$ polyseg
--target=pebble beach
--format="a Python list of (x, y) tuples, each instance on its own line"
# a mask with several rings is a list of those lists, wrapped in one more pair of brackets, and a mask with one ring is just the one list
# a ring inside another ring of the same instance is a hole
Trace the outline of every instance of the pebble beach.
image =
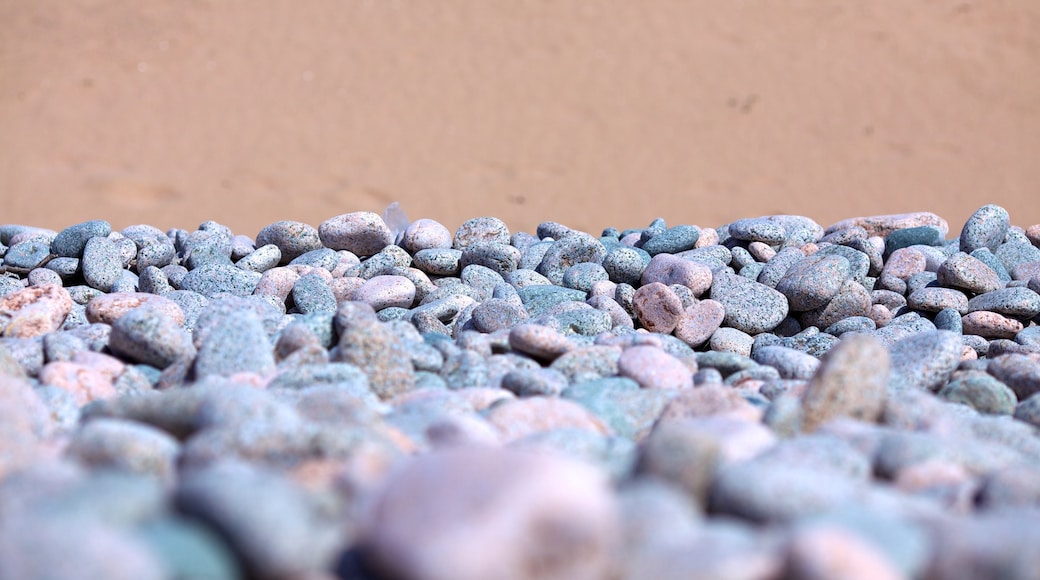
[(489, 579), (921, 579), (1038, 578), (1040, 568), (1040, 224), (1019, 224), (999, 205), (983, 205), (962, 225), (930, 212), (854, 217), (827, 225), (797, 214), (751, 217), (715, 227), (669, 223), (587, 232), (546, 220), (533, 232), (512, 231), (496, 217), (476, 217), (459, 225), (407, 219), (394, 204), (381, 214), (357, 210), (314, 224), (281, 220), (244, 235), (212, 220), (192, 231), (89, 220), (58, 231), (26, 225), (0, 224), (0, 579)]

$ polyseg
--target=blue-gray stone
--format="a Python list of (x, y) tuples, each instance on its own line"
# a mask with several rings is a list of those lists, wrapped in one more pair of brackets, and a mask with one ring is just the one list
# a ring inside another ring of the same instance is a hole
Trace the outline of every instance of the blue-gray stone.
[(287, 263), (308, 252), (321, 249), (323, 246), (317, 229), (306, 223), (295, 221), (284, 220), (272, 223), (260, 230), (256, 238), (256, 246), (261, 247), (272, 243), (278, 248), (282, 263)]
[(9, 247), (4, 257), (4, 265), (17, 268), (30, 269), (37, 267), (50, 255), (50, 251), (51, 239), (44, 237), (34, 237)]
[(194, 365), (194, 373), (198, 380), (212, 375), (227, 376), (241, 372), (254, 372), (263, 376), (275, 370), (275, 363), (272, 346), (259, 316), (252, 309), (238, 309), (214, 318), (202, 337)]
[(729, 224), (728, 231), (730, 236), (738, 240), (750, 242), (757, 241), (772, 245), (782, 244), (787, 235), (784, 227), (766, 217), (761, 218), (747, 218), (738, 220)]
[(969, 252), (971, 256), (981, 261), (991, 268), (998, 276), (1000, 280), (1006, 283), (1012, 280), (1009, 270), (1005, 267), (1002, 261), (987, 248), (980, 248)]
[(518, 293), (531, 318), (538, 316), (559, 303), (571, 301), (585, 301), (586, 293), (581, 291), (553, 285), (535, 285), (518, 288)]
[(699, 228), (689, 225), (679, 225), (665, 230), (655, 235), (642, 244), (641, 248), (652, 256), (661, 253), (668, 253), (673, 254), (692, 249), (695, 245), (699, 238), (700, 232)]
[(459, 265), (464, 270), (469, 265), (478, 265), (489, 269), (502, 276), (517, 269), (521, 258), (521, 252), (510, 245), (496, 242), (476, 242), (466, 246), (461, 253)]
[(89, 286), (104, 292), (110, 292), (120, 279), (123, 271), (118, 246), (109, 239), (101, 237), (94, 237), (87, 241), (82, 253), (81, 268), (84, 279)]
[(774, 289), (754, 281), (732, 274), (720, 273), (714, 276), (710, 294), (712, 299), (723, 304), (725, 311), (724, 324), (752, 335), (772, 330), (787, 316), (789, 309), (788, 300), (784, 295)]
[(960, 336), (950, 331), (938, 330), (920, 332), (899, 340), (889, 348), (891, 360), (891, 371), (889, 383), (889, 392), (898, 392), (916, 388), (931, 391), (939, 389), (947, 380), (960, 362), (962, 347)]
[(887, 256), (899, 249), (915, 245), (920, 245), (931, 246), (941, 244), (943, 239), (941, 230), (934, 226), (920, 226), (892, 231), (885, 239), (885, 255)]
[(586, 233), (574, 231), (561, 239), (554, 242), (546, 252), (536, 270), (548, 278), (554, 284), (561, 284), (566, 270), (577, 263), (588, 262), (601, 263), (606, 254), (606, 250), (598, 239)]
[(805, 255), (800, 249), (792, 247), (782, 249), (773, 256), (764, 266), (757, 279), (758, 282), (772, 288), (776, 287), (778, 283), (792, 266), (805, 258)]
[(574, 265), (565, 272), (562, 282), (565, 287), (583, 291), (584, 292), (589, 292), (593, 284), (598, 281), (609, 280), (609, 275), (602, 265), (591, 262), (585, 262)]
[(619, 283), (638, 284), (643, 271), (650, 262), (651, 257), (645, 250), (622, 246), (612, 250), (606, 254), (602, 262), (602, 266), (607, 273), (610, 280)]
[(785, 295), (789, 301), (791, 310), (798, 312), (802, 312), (822, 307), (838, 294), (845, 282), (850, 276), (850, 262), (844, 257), (817, 253), (806, 257), (789, 268), (776, 285), (776, 290)]
[(975, 296), (968, 301), (968, 313), (983, 310), (996, 312), (1006, 316), (1028, 319), (1040, 314), (1040, 295), (1028, 288), (1018, 287), (1008, 287)]
[(302, 314), (320, 313), (334, 316), (337, 306), (336, 298), (331, 288), (320, 275), (312, 273), (300, 277), (292, 287), (292, 298), (297, 310)]
[(1016, 265), (1040, 261), (1040, 248), (1035, 247), (1029, 241), (1010, 241), (1003, 244), (995, 250), (994, 254), (1004, 267), (1007, 272), (1014, 272)]
[(180, 289), (189, 290), (210, 297), (223, 293), (228, 293), (238, 296), (248, 296), (252, 294), (260, 280), (262, 274), (255, 272), (250, 272), (237, 268), (232, 265), (208, 265), (189, 271), (180, 282)]
[(959, 240), (959, 249), (964, 252), (970, 253), (980, 248), (986, 248), (994, 252), (1003, 243), (1010, 225), (1010, 216), (1006, 209), (994, 204), (988, 204), (975, 211), (964, 224)]
[(289, 261), (289, 264), (296, 265), (304, 265), (322, 268), (331, 271), (335, 269), (340, 259), (339, 253), (335, 250), (323, 247), (302, 253)]
[(461, 250), (445, 248), (428, 248), (416, 252), (413, 257), (413, 263), (416, 268), (428, 274), (438, 276), (457, 276), (461, 270), (461, 258), (463, 253)]
[(935, 315), (933, 322), (937, 330), (947, 330), (958, 334), (962, 334), (962, 317), (956, 308), (944, 308)]
[(104, 220), (91, 220), (66, 228), (57, 234), (51, 244), (49, 252), (61, 257), (79, 258), (82, 254), (88, 240), (93, 237), (107, 237), (112, 231), (110, 223)]

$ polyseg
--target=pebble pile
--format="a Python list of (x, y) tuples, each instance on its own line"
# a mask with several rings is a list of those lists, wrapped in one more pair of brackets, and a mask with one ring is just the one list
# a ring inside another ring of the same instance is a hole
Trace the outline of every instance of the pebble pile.
[(756, 579), (1037, 578), (1040, 562), (1040, 227), (1014, 227), (1006, 209), (987, 204), (951, 235), (947, 222), (931, 212), (854, 218), (824, 228), (807, 216), (778, 215), (744, 219), (713, 229), (664, 223), (594, 235), (545, 221), (534, 234), (511, 231), (492, 216), (468, 220), (454, 232), (430, 218), (408, 223), (398, 211), (347, 213), (318, 225), (280, 220), (248, 238), (211, 221), (190, 232), (135, 225), (116, 232), (102, 219), (55, 231), (19, 225), (0, 225), (0, 578), (211, 579)]

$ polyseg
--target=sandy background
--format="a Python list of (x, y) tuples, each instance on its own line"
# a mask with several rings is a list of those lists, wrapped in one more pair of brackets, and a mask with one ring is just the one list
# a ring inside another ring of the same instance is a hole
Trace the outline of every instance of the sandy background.
[(315, 223), (342, 212), (381, 209), (398, 199), (411, 218), (432, 217), (453, 228), (469, 217), (492, 214), (525, 231), (548, 218), (597, 233), (603, 226), (643, 226), (654, 217), (711, 227), (741, 217), (783, 212), (808, 215), (826, 225), (845, 217), (926, 209), (945, 216), (956, 231), (975, 208), (990, 201), (1006, 206), (1019, 226), (1040, 222), (1040, 3), (1034, 0), (957, 2), (881, 0), (867, 2), (797, 1), (482, 1), (471, 2), (188, 0), (165, 2), (78, 0), (0, 0), (0, 221), (60, 228), (91, 218), (190, 229), (211, 218), (249, 235), (278, 218)]

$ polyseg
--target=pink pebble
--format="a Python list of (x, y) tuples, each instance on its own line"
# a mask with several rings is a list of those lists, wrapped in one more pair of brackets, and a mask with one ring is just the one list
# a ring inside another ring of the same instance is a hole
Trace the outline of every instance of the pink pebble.
[(687, 308), (674, 329), (674, 335), (692, 347), (697, 347), (708, 341), (713, 333), (721, 326), (725, 315), (725, 310), (722, 304), (714, 300), (707, 299), (699, 302)]
[(657, 282), (665, 285), (680, 284), (689, 288), (696, 296), (700, 296), (710, 288), (712, 283), (712, 272), (708, 266), (669, 254), (656, 254), (642, 273), (641, 283), (645, 285)]
[(532, 434), (561, 429), (575, 429), (584, 430), (603, 435), (608, 435), (610, 431), (600, 418), (583, 406), (570, 400), (559, 398), (530, 397), (521, 399), (509, 400), (491, 408), (486, 417), (488, 421), (498, 429), (504, 441), (512, 441)]
[(336, 299), (337, 303), (345, 301), (353, 300), (353, 296), (357, 289), (364, 285), (365, 279), (358, 277), (343, 277), (336, 278), (329, 284)]
[(1019, 321), (991, 311), (975, 311), (962, 316), (962, 334), (974, 334), (990, 339), (997, 339), (1002, 338), (1011, 339), (1023, 329), (1023, 324)]
[(0, 298), (0, 320), (7, 319), (3, 326), (3, 335), (7, 337), (28, 338), (42, 335), (57, 330), (71, 311), (73, 306), (73, 301), (67, 290), (60, 286), (51, 284), (26, 288), (12, 292)]
[(117, 292), (94, 297), (86, 306), (86, 316), (88, 321), (92, 323), (102, 322), (110, 325), (121, 316), (131, 310), (141, 307), (148, 307), (159, 311), (173, 320), (178, 324), (184, 325), (185, 317), (183, 311), (177, 303), (165, 297), (153, 294), (129, 292)]
[(627, 349), (622, 352), (618, 362), (619, 374), (634, 380), (644, 389), (686, 389), (694, 387), (690, 369), (678, 359), (661, 349), (650, 346), (635, 346)]
[(877, 236), (884, 237), (896, 230), (924, 226), (936, 226), (944, 236), (949, 233), (949, 226), (946, 220), (931, 212), (915, 212), (910, 213), (851, 218), (837, 222), (826, 229), (824, 234), (830, 234), (836, 231), (858, 226), (863, 228), (871, 236)]
[(718, 232), (713, 228), (701, 228), (700, 231), (699, 237), (694, 247), (699, 248), (717, 245), (719, 242)]
[(920, 273), (925, 271), (927, 266), (927, 260), (923, 253), (914, 248), (907, 247), (898, 249), (889, 256), (882, 271), (882, 276), (892, 276), (905, 281), (915, 274)]
[(672, 332), (684, 312), (681, 299), (667, 286), (658, 282), (642, 285), (635, 293), (633, 299), (633, 309), (643, 326), (649, 331), (667, 334)]
[(443, 225), (435, 220), (423, 218), (409, 224), (405, 230), (401, 242), (402, 247), (413, 253), (417, 252), (423, 249), (451, 248), (453, 240), (451, 232)]
[(352, 300), (368, 303), (377, 311), (389, 307), (410, 308), (414, 300), (416, 289), (414, 284), (406, 277), (394, 275), (379, 275), (368, 280), (353, 293)]
[(80, 406), (84, 405), (94, 400), (114, 397), (118, 394), (113, 385), (112, 378), (101, 371), (84, 365), (69, 361), (57, 361), (48, 363), (42, 367), (39, 373), (40, 384), (50, 385), (69, 392)]
[(287, 267), (275, 267), (264, 272), (254, 291), (254, 295), (266, 295), (277, 296), (284, 302), (291, 292), (293, 287), (300, 276), (293, 270)]

